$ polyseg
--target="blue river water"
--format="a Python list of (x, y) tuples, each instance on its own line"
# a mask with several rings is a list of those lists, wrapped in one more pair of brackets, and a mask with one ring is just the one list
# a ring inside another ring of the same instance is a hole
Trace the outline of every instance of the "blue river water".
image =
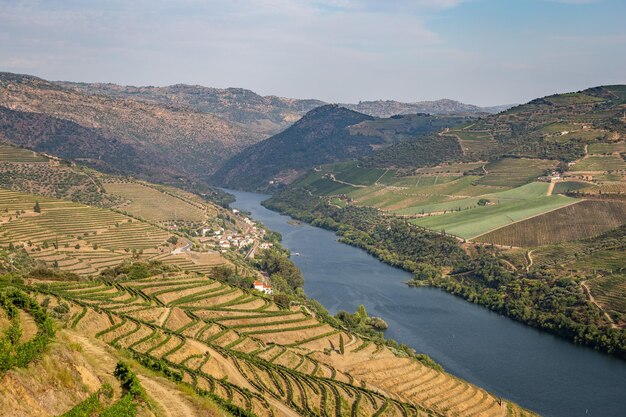
[(292, 259), (304, 274), (306, 295), (318, 300), (333, 314), (340, 310), (354, 311), (362, 303), (370, 315), (382, 317), (390, 326), (385, 335), (431, 356), (449, 372), (547, 417), (626, 417), (626, 362), (580, 346), (514, 321), (437, 289), (429, 288), (409, 288), (404, 283), (410, 278), (410, 274), (382, 263), (362, 250), (338, 242), (333, 232), (294, 222), (288, 217), (266, 209), (260, 204), (268, 195), (228, 190), (237, 197), (232, 206), (251, 213), (252, 217), (283, 236), (283, 245), (295, 255)]

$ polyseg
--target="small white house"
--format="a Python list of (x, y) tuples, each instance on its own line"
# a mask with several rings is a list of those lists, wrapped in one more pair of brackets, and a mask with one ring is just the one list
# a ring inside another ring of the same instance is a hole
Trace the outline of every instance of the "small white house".
[(260, 281), (256, 281), (252, 284), (254, 285), (254, 289), (269, 295), (271, 295), (273, 291), (272, 292), (272, 287)]

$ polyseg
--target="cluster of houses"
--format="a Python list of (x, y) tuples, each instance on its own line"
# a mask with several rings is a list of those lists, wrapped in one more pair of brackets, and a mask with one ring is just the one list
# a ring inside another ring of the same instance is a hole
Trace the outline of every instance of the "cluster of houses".
[(240, 249), (254, 244), (255, 240), (253, 236), (249, 234), (242, 235), (226, 231), (221, 226), (218, 230), (208, 229), (203, 229), (203, 236), (208, 239), (203, 240), (207, 243), (211, 242), (220, 247), (223, 253), (230, 249)]

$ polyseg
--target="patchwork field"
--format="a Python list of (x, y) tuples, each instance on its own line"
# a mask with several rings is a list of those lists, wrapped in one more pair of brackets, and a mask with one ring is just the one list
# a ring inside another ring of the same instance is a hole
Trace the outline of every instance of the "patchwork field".
[(475, 241), (508, 246), (527, 247), (541, 246), (596, 236), (626, 223), (626, 203), (611, 201), (582, 201), (575, 204), (518, 222), (475, 238)]
[[(408, 416), (533, 416), (527, 412), (455, 377), (428, 367), (415, 359), (398, 357), (387, 348), (321, 322), (305, 310), (281, 308), (259, 294), (231, 287), (202, 276), (169, 272), (156, 276), (134, 281), (53, 283), (37, 281), (30, 284), (46, 283), (45, 292), (37, 298), (52, 298), (51, 309), (61, 302), (69, 303), (71, 308), (65, 319), (68, 327), (88, 338), (97, 338), (116, 348), (124, 348), (140, 359), (158, 361), (172, 371), (181, 373), (183, 382), (209, 392), (259, 416), (291, 416), (332, 415), (337, 417)], [(342, 342), (346, 346), (343, 354), (338, 347)]]
[(542, 197), (506, 202), (490, 206), (479, 207), (469, 210), (412, 220), (414, 224), (431, 229), (448, 233), (466, 239), (470, 239), (506, 225), (575, 203), (574, 199), (558, 195), (547, 197)]

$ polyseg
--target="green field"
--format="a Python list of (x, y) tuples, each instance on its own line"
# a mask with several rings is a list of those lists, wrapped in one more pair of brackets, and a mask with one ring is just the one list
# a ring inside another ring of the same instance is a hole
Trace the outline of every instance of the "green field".
[(588, 153), (593, 155), (596, 154), (611, 154), (617, 152), (626, 152), (626, 142), (619, 142), (615, 143), (596, 143), (588, 145)]
[(595, 186), (591, 184), (583, 182), (571, 181), (565, 181), (556, 183), (554, 188), (553, 193), (557, 194), (562, 193), (572, 192), (584, 190), (587, 192), (591, 189), (595, 188)]
[(575, 164), (571, 169), (571, 171), (603, 171), (626, 170), (626, 162), (621, 157), (615, 156), (588, 156)]
[(49, 159), (42, 155), (38, 154), (33, 151), (21, 148), (14, 146), (4, 145), (0, 144), (0, 161), (5, 162), (17, 162), (32, 163), (49, 162)]
[(459, 212), (418, 219), (411, 221), (420, 226), (439, 231), (443, 230), (447, 233), (468, 239), (478, 236), (500, 227), (552, 210), (571, 204), (577, 200), (562, 196), (552, 196), (548, 197), (544, 196), (515, 201), (505, 202), (491, 206), (484, 206)]
[(334, 175), (338, 180), (349, 183), (357, 185), (372, 185), (387, 172), (383, 169), (373, 168), (366, 168), (354, 167), (354, 168), (340, 172)]
[(488, 173), (479, 180), (478, 184), (497, 186), (512, 187), (516, 187), (532, 181), (544, 174), (546, 170), (552, 169), (556, 166), (556, 162), (552, 161), (535, 159), (513, 158), (505, 158), (489, 164), (485, 167)]
[(511, 246), (526, 247), (541, 246), (597, 236), (604, 232), (618, 227), (626, 222), (626, 204), (615, 201), (580, 201), (579, 203), (573, 204), (554, 211), (509, 225), (480, 236), (476, 240), (480, 242)]

